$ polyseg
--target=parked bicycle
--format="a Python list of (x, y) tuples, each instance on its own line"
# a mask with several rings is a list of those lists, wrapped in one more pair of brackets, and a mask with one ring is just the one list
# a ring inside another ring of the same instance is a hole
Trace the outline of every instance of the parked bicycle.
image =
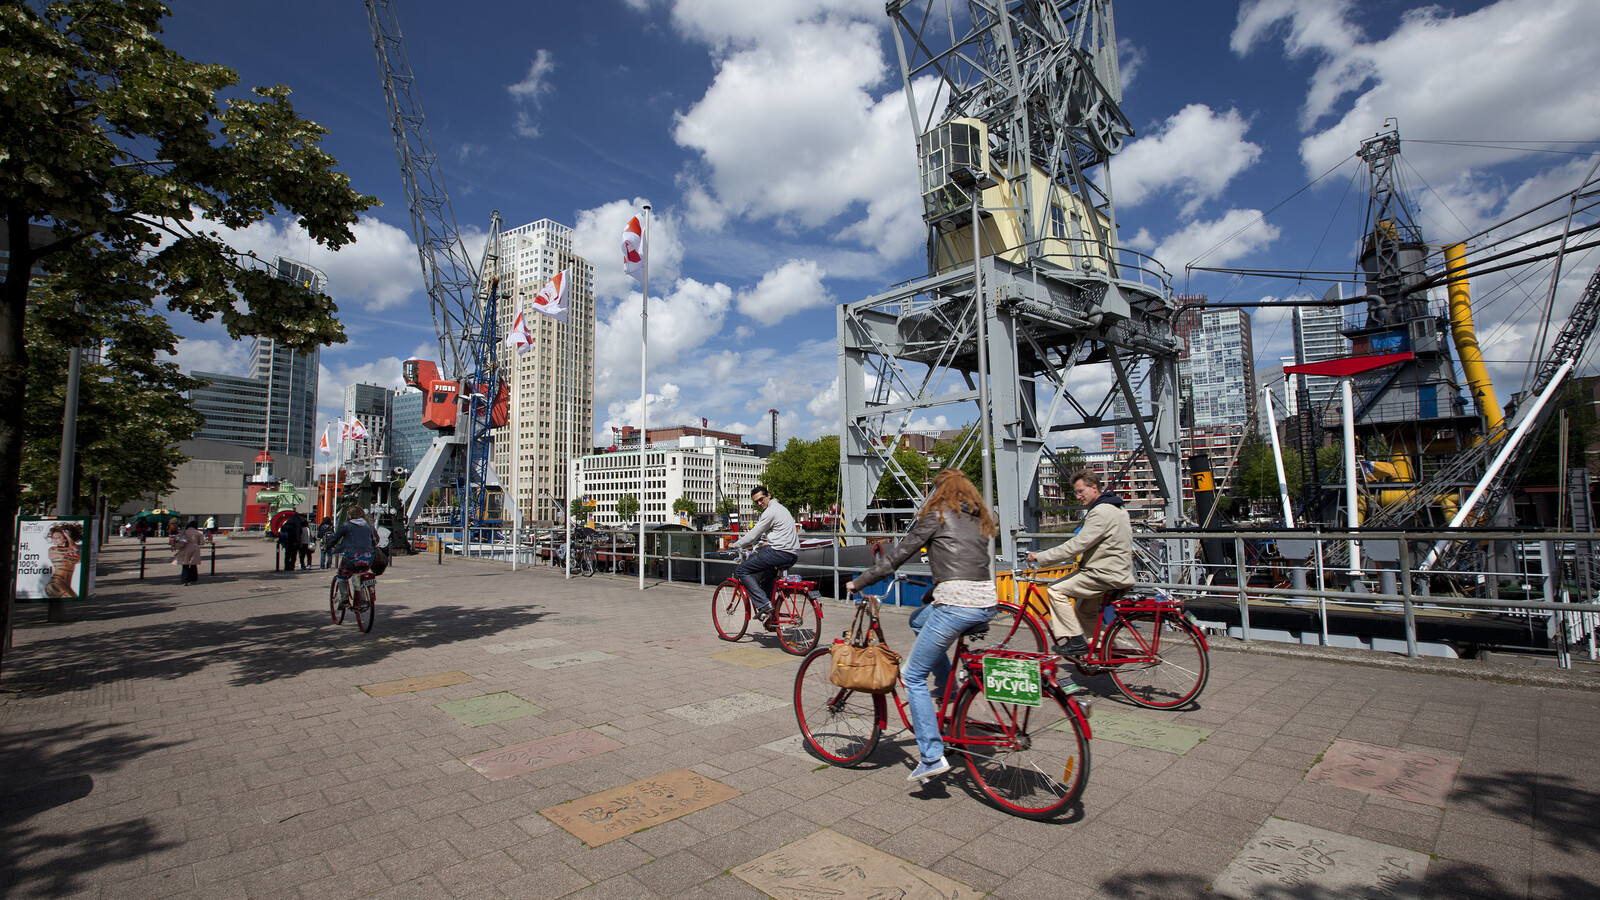
[[(350, 575), (346, 579), (335, 575), (330, 585), (330, 612), (334, 624), (342, 624), (348, 612), (354, 611), (357, 625), (363, 633), (370, 632), (375, 621), (376, 603), (376, 577), (365, 562), (349, 563)], [(346, 563), (341, 559), (338, 571), (344, 572)]]
[[(1086, 676), (1108, 674), (1120, 692), (1135, 704), (1152, 709), (1175, 709), (1196, 700), (1209, 676), (1209, 647), (1203, 632), (1195, 625), (1183, 602), (1158, 591), (1131, 596), (1128, 590), (1110, 592), (1091, 640), (1088, 654), (1066, 659)], [(1033, 569), (1026, 569), (1014, 579), (1022, 587), (1020, 604), (1003, 600), (991, 624), (990, 634), (1000, 637), (992, 646), (1046, 652), (1050, 610), (1045, 588), (1055, 580), (1035, 578)]]
[[(816, 582), (788, 577), (786, 570), (779, 570), (771, 597), (778, 627), (777, 634), (781, 648), (793, 655), (804, 656), (815, 648), (819, 639), (822, 614)], [(753, 616), (753, 606), (743, 585), (730, 576), (715, 590), (713, 598), (713, 622), (719, 637), (726, 641), (737, 641), (744, 635)]]
[(595, 541), (591, 538), (584, 538), (574, 544), (574, 571), (585, 577), (593, 576), (597, 569)]
[[(1057, 670), (1062, 658), (1049, 654), (980, 646), (993, 627), (993, 622), (966, 629), (953, 648), (956, 662), (939, 703), (938, 723), (947, 750), (960, 754), (979, 789), (1004, 812), (1033, 819), (1049, 819), (1076, 802), (1087, 784), (1090, 762), (1090, 702), (1073, 695), (1077, 685), (1058, 682)], [(835, 766), (857, 766), (872, 755), (888, 722), (888, 699), (892, 697), (907, 731), (911, 729), (908, 704), (900, 697), (899, 684), (883, 695), (838, 688), (831, 680), (832, 648), (822, 647), (809, 654), (796, 673), (794, 703), (798, 723), (807, 749)], [(870, 630), (882, 641), (877, 600), (870, 600)], [(857, 606), (869, 603), (858, 597)]]

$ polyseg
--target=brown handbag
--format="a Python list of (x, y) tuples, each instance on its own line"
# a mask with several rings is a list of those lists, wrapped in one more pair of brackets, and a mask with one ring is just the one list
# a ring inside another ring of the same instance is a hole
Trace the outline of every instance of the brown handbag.
[(902, 657), (878, 640), (871, 626), (875, 618), (877, 601), (873, 597), (871, 613), (865, 606), (858, 610), (850, 628), (843, 637), (835, 640), (831, 648), (832, 660), (830, 679), (833, 684), (851, 690), (877, 694), (887, 693), (893, 690)]

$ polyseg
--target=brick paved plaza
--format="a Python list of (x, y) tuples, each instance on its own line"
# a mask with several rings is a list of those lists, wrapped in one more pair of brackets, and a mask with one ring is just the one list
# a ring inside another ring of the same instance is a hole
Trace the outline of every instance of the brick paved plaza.
[[(796, 662), (764, 634), (727, 645), (712, 632), (707, 589), (602, 576), (567, 581), (557, 569), (403, 557), (380, 582), (380, 614), (371, 635), (328, 621), (326, 572), (273, 573), (270, 544), (253, 539), (223, 542), (216, 575), (184, 589), (153, 543), (149, 578), (137, 581), (137, 543), (113, 540), (95, 599), (70, 607), (71, 622), (46, 625), (43, 605), (22, 605), (0, 692), (0, 897), (498, 898), (991, 897), (1015, 898), (1254, 897), (1272, 898), (1427, 897), (1600, 897), (1600, 694), (1575, 675), (1532, 686), (1219, 647), (1199, 708), (1160, 714), (1126, 704), (1103, 678), (1085, 682), (1095, 700), (1092, 774), (1080, 809), (1049, 824), (1013, 818), (984, 803), (960, 767), (922, 790), (904, 780), (916, 753), (907, 733), (887, 738), (864, 769), (833, 769), (797, 750), (790, 694)], [(910, 648), (903, 611), (885, 612), (892, 643)], [(844, 606), (826, 606), (825, 638), (845, 626)]]

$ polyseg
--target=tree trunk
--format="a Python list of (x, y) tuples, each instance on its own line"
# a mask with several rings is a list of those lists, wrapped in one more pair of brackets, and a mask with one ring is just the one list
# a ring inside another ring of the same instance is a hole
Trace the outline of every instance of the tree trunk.
[(25, 432), (25, 400), (28, 371), (24, 326), (29, 281), (35, 258), (29, 245), (29, 224), (24, 216), (13, 214), (8, 217), (9, 256), (7, 272), (0, 284), (0, 562), (3, 566), (6, 589), (0, 602), (0, 677), (11, 636), (15, 595), (14, 566), (15, 518), (18, 510), (20, 470)]

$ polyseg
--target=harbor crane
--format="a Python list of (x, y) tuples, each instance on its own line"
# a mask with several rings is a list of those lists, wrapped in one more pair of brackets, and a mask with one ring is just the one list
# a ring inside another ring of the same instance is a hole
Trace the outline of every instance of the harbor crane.
[(393, 4), (387, 0), (365, 0), (407, 198), (407, 203), (439, 344), (439, 364), (417, 358), (405, 361), (404, 380), (425, 393), (423, 421), (437, 434), (400, 494), (403, 531), (408, 534), (426, 499), (440, 483), (454, 483), (461, 503), (452, 524), (460, 528), (464, 548), (473, 530), (496, 525), (502, 519), (503, 491), (491, 465), (492, 430), (509, 422), (509, 392), (500, 370), (497, 313), (499, 279), (488, 274), (498, 270), (500, 214), (494, 211), (481, 261), (474, 266), (457, 227)]

